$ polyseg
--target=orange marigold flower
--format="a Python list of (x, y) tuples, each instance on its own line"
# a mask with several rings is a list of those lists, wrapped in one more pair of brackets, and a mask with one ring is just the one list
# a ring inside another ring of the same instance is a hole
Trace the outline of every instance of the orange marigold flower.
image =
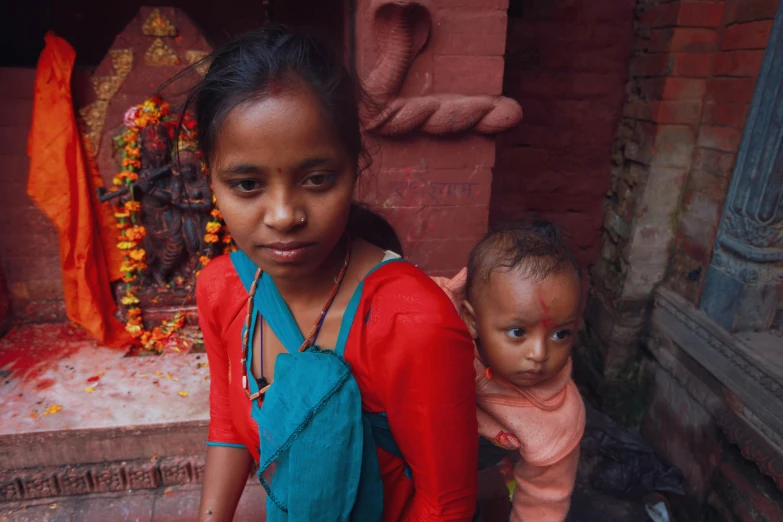
[(130, 251), (128, 254), (130, 258), (136, 261), (144, 261), (144, 260), (146, 256), (146, 251), (143, 249), (135, 249)]
[(128, 175), (128, 179), (133, 182), (137, 181), (139, 177), (138, 174), (134, 172), (130, 172)]
[(216, 234), (208, 233), (209, 234), (205, 234), (204, 239), (205, 242), (210, 243), (216, 243), (220, 240)]
[(134, 307), (127, 310), (128, 317), (139, 317), (143, 314), (142, 313), (141, 309), (137, 307)]
[(230, 234), (225, 234), (222, 240), (224, 244), (228, 244), (227, 245), (232, 243), (233, 239)]
[(137, 242), (142, 240), (146, 234), (146, 230), (143, 226), (137, 225), (132, 227), (125, 230), (125, 236), (128, 240)]
[(120, 220), (116, 225), (116, 227), (119, 229), (125, 229), (129, 227), (130, 225), (131, 224), (124, 220)]
[(222, 216), (221, 211), (217, 208), (213, 208), (211, 212), (210, 211), (211, 216), (218, 220), (222, 220)]
[(219, 222), (213, 221), (212, 222), (208, 222), (206, 226), (206, 231), (211, 234), (215, 234), (219, 232), (222, 227), (222, 226)]
[(130, 283), (136, 280), (136, 276), (134, 275), (130, 275), (130, 276), (126, 274), (122, 276), (121, 280), (126, 283)]
[(129, 212), (137, 212), (141, 210), (141, 203), (136, 201), (127, 201), (124, 206), (126, 211)]
[(203, 265), (201, 266), (206, 266), (211, 260), (209, 257), (205, 256), (201, 256), (199, 259), (199, 262)]

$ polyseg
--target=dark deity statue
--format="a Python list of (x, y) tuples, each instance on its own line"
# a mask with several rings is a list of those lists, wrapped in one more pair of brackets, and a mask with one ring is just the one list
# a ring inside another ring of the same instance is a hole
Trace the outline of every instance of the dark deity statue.
[[(147, 253), (148, 272), (160, 287), (164, 287), (181, 268), (192, 268), (198, 252), (206, 252), (208, 246), (204, 239), (206, 225), (213, 207), (211, 190), (201, 162), (195, 150), (185, 148), (176, 152), (173, 159), (171, 155), (171, 142), (165, 124), (146, 126), (140, 133), (141, 151), (141, 166), (133, 190), (133, 198), (140, 203), (142, 223), (147, 232), (143, 242), (143, 247)], [(131, 198), (127, 187), (115, 192), (100, 194), (100, 200), (105, 201), (118, 196), (122, 205)]]

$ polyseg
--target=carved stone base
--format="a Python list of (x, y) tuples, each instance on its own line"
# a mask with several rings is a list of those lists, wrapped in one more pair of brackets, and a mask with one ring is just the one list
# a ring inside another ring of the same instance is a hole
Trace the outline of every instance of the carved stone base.
[(180, 456), (130, 461), (43, 468), (8, 470), (0, 471), (0, 502), (38, 499), (47, 497), (83, 495), (94, 493), (104, 493), (183, 485), (200, 482), (203, 476), (204, 456)]

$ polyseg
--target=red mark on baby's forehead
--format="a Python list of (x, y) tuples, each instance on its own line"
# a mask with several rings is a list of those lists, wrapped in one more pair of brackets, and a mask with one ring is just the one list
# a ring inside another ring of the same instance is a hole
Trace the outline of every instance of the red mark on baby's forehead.
[(275, 96), (280, 94), (281, 90), (282, 90), (279, 83), (273, 80), (270, 84), (270, 90), (271, 94)]
[(282, 168), (278, 168), (277, 171), (279, 174), (282, 174)]
[(543, 313), (543, 317), (541, 323), (544, 328), (548, 328), (551, 324), (551, 320), (549, 316), (549, 309), (540, 290), (537, 291), (538, 297)]

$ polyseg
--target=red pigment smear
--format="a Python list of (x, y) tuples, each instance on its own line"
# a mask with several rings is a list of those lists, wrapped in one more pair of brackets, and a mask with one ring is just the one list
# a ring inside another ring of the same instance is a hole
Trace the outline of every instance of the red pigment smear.
[(280, 94), (281, 90), (281, 89), (280, 85), (276, 82), (272, 81), (274, 82), (271, 82), (270, 87), (271, 94), (275, 96)]
[(99, 380), (100, 378), (100, 377), (96, 375), (97, 376), (93, 376), (87, 379), (87, 382), (95, 382)]
[(22, 327), (13, 331), (0, 340), (0, 369), (10, 371), (13, 377), (18, 378), (26, 382), (32, 382), (61, 360), (70, 356), (80, 347), (79, 341), (85, 341), (89, 339), (83, 331), (73, 329), (65, 324), (51, 324)]
[(44, 390), (49, 388), (55, 384), (57, 382), (53, 379), (49, 378), (50, 379), (44, 379), (38, 382), (35, 387), (38, 390)]
[(540, 289), (538, 292), (538, 297), (540, 305), (541, 305), (544, 316), (541, 322), (544, 328), (548, 328), (551, 324), (551, 320), (549, 317), (549, 309), (542, 295)]
[(278, 168), (277, 171), (279, 174), (282, 174), (282, 169), (280, 168)]

